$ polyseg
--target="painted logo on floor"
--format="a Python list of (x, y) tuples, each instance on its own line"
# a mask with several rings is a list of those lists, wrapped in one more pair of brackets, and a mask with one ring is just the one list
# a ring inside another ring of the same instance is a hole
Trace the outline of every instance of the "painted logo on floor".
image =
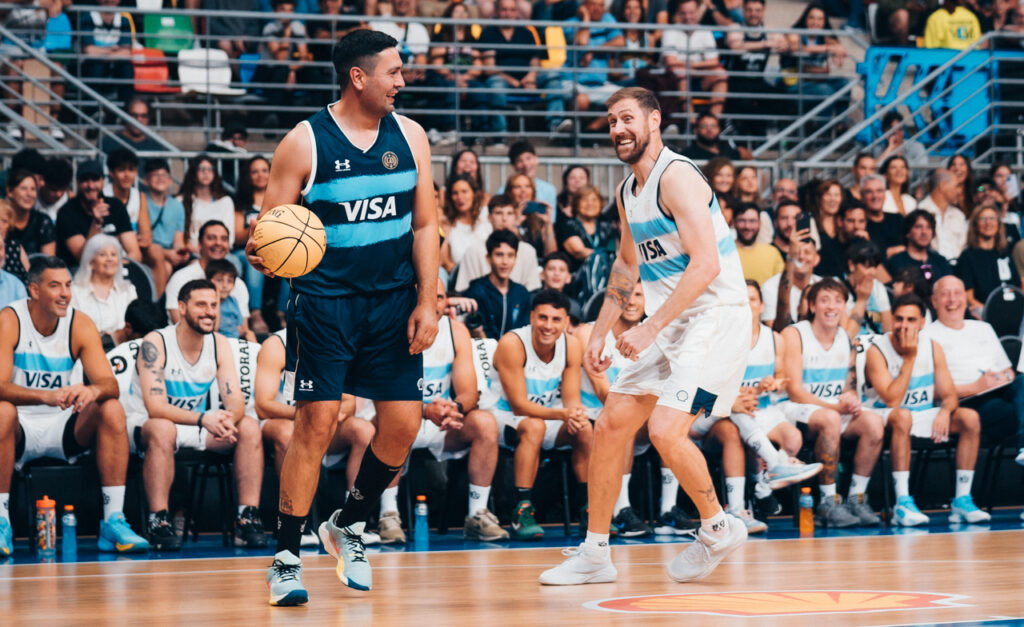
[(617, 612), (644, 613), (689, 613), (728, 616), (778, 616), (808, 614), (855, 613), (909, 610), (937, 609), (970, 606), (959, 602), (967, 596), (935, 593), (880, 591), (819, 590), (799, 590), (795, 591), (775, 591), (677, 594), (625, 597), (588, 602), (583, 605), (590, 609)]

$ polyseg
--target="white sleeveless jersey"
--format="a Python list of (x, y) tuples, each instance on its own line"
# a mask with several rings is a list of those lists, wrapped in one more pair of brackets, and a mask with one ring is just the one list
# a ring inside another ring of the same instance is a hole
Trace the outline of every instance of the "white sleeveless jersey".
[[(128, 201), (125, 205), (131, 224), (133, 231), (137, 231), (139, 218), (141, 207), (140, 193), (138, 187), (131, 187)], [(103, 194), (109, 197), (113, 197), (114, 195), (112, 184), (108, 181), (104, 186), (103, 190)]]
[[(165, 354), (164, 370), (167, 399), (169, 403), (181, 409), (201, 412), (207, 410), (210, 390), (216, 381), (218, 357), (216, 349), (215, 335), (211, 333), (204, 336), (200, 356), (194, 364), (187, 361), (182, 354), (177, 341), (175, 324), (156, 331), (161, 337)], [(131, 385), (132, 407), (145, 409), (137, 367)]]
[[(605, 348), (602, 355), (612, 358), (611, 364), (605, 373), (610, 383), (614, 383), (620, 371), (632, 362), (621, 355), (615, 346), (617, 339), (610, 330), (605, 340)], [(585, 408), (589, 410), (600, 410), (602, 406), (591, 381), (585, 370), (581, 367), (581, 399)]]
[[(671, 162), (680, 161), (701, 172), (692, 161), (664, 147), (639, 195), (634, 195), (635, 175), (630, 173), (621, 188), (621, 199), (630, 231), (636, 244), (640, 276), (645, 294), (645, 312), (650, 316), (665, 302), (678, 283), (690, 260), (679, 236), (676, 222), (666, 214), (660, 203), (660, 178)], [(720, 273), (686, 310), (680, 314), (680, 319), (686, 319), (710, 307), (725, 305), (747, 305), (747, 294), (741, 264), (732, 233), (721, 212), (716, 196), (711, 194), (710, 210), (719, 254)]]
[(422, 397), (423, 403), (427, 404), (438, 398), (450, 399), (452, 387), (452, 368), (455, 356), (454, 341), (450, 317), (443, 316), (438, 323), (438, 332), (432, 345), (423, 352), (423, 378)]
[[(245, 414), (251, 416), (255, 416), (255, 401), (254, 390), (256, 366), (260, 345), (241, 338), (227, 338), (234, 360), (236, 376), (238, 380), (245, 404)], [(220, 406), (218, 386), (212, 385), (210, 389), (211, 407), (215, 408)]]
[[(284, 404), (291, 406), (295, 406), (294, 395), (294, 390), (295, 374), (293, 370), (284, 369), (281, 375), (281, 379), (275, 401)], [(281, 329), (272, 334), (280, 339), (282, 345), (286, 347), (287, 329)]]
[[(768, 376), (773, 376), (775, 372), (776, 350), (773, 331), (762, 323), (759, 332), (758, 339), (750, 351), (741, 386), (746, 387), (756, 387), (762, 379)], [(758, 408), (766, 408), (771, 402), (770, 393), (766, 392), (758, 395)]]
[[(549, 363), (542, 361), (534, 350), (532, 343), (532, 328), (528, 325), (512, 331), (522, 342), (526, 353), (524, 369), (528, 400), (548, 408), (562, 407), (560, 384), (566, 364), (566, 341), (564, 333), (556, 341), (554, 356)], [(492, 370), (495, 384), (501, 395), (496, 406), (500, 411), (511, 412), (512, 410), (496, 370)]]
[(850, 365), (851, 344), (846, 332), (841, 326), (837, 330), (835, 340), (827, 351), (822, 347), (813, 333), (811, 321), (805, 320), (792, 325), (799, 331), (802, 347), (802, 375), (804, 388), (820, 400), (826, 402), (834, 402), (842, 393), (845, 387)]
[[(907, 392), (901, 402), (902, 408), (918, 411), (933, 407), (935, 399), (934, 382), (934, 358), (932, 341), (922, 334), (915, 359)], [(888, 371), (893, 378), (898, 377), (904, 359), (896, 351), (891, 341), (892, 333), (874, 337), (872, 344), (878, 348), (886, 362)], [(888, 407), (874, 388), (869, 386), (867, 390), (867, 398), (873, 407), (881, 409)]]
[(134, 339), (122, 343), (108, 351), (106, 355), (119, 386), (120, 401), (124, 403), (130, 395), (133, 374), (136, 370), (136, 359), (142, 343), (142, 339)]
[[(47, 336), (42, 335), (34, 326), (29, 312), (27, 299), (22, 299), (7, 305), (17, 315), (19, 326), (19, 338), (14, 350), (11, 382), (22, 387), (35, 390), (54, 390), (71, 384), (72, 374), (76, 360), (72, 357), (71, 342), (71, 328), (76, 311), (68, 306), (67, 314), (59, 319), (55, 331)], [(17, 407), (19, 415), (52, 415), (61, 410), (56, 407), (45, 405), (23, 405)]]

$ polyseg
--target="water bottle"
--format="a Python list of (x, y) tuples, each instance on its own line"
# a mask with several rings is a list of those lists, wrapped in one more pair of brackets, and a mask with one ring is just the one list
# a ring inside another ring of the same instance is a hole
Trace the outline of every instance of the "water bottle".
[(36, 541), (37, 551), (40, 557), (53, 558), (56, 552), (56, 503), (45, 494), (42, 499), (36, 500)]
[(429, 541), (428, 508), (425, 495), (418, 495), (416, 499), (414, 529), (414, 548), (417, 550), (426, 550)]
[(71, 559), (75, 559), (77, 554), (77, 540), (76, 536), (77, 526), (77, 521), (73, 505), (68, 504), (64, 506), (64, 513), (62, 517), (62, 550), (65, 560)]
[(814, 521), (813, 500), (810, 487), (802, 487), (799, 499), (799, 532), (801, 537), (813, 537), (814, 533)]

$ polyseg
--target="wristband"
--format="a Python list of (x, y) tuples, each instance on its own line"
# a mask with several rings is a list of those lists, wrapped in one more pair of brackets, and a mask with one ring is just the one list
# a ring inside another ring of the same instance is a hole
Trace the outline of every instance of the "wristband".
[(202, 428), (202, 424), (204, 416), (204, 414), (200, 413), (199, 418), (197, 422), (197, 426), (200, 431)]

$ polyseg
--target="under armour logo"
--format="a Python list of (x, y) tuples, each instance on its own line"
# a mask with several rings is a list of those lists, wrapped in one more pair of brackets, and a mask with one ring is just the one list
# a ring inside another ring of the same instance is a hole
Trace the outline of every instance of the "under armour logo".
[(306, 390), (313, 391), (313, 382), (310, 380), (300, 380), (299, 383), (300, 390)]
[(350, 161), (351, 160), (347, 159), (343, 161), (339, 160), (335, 160), (335, 172), (346, 172), (351, 170)]
[(365, 499), (358, 489), (354, 487), (350, 493), (351, 498), (355, 500), (361, 501)]

